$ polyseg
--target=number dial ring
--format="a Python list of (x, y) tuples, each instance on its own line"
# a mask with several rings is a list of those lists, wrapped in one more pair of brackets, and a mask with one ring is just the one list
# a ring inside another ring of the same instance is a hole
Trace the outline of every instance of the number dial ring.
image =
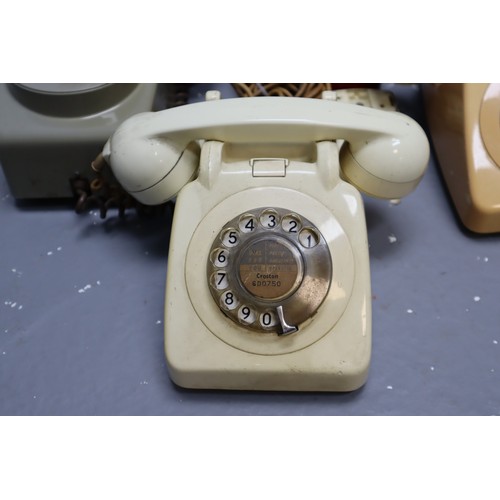
[[(213, 242), (207, 266), (207, 272), (212, 296), (223, 312), (241, 326), (262, 332), (282, 332), (276, 314), (276, 307), (282, 305), (286, 322), (298, 326), (314, 314), (328, 294), (332, 275), (331, 258), (327, 243), (317, 228), (303, 216), (285, 209), (264, 207), (242, 213), (225, 224)], [(229, 287), (221, 290), (214, 278), (214, 273), (220, 273), (222, 267)], [(220, 263), (213, 257), (220, 255), (224, 262)]]
[[(210, 208), (204, 217), (200, 217), (193, 234), (190, 236), (184, 266), (186, 290), (189, 302), (205, 329), (229, 347), (238, 349), (244, 352), (262, 355), (278, 355), (299, 351), (315, 343), (332, 330), (342, 318), (348, 307), (355, 283), (355, 260), (349, 237), (332, 211), (316, 199), (306, 194), (286, 188), (276, 187), (266, 187), (266, 189), (252, 188), (237, 192), (220, 200), (216, 205)], [(300, 207), (300, 213), (310, 220), (314, 220), (328, 244), (330, 251), (334, 273), (327, 298), (314, 317), (304, 324), (299, 335), (279, 336), (256, 330), (251, 330), (232, 321), (220, 311), (211, 294), (209, 285), (203, 277), (206, 273), (207, 263), (214, 238), (219, 232), (229, 213), (237, 213), (243, 210), (251, 210), (256, 206), (263, 206), (270, 199), (275, 200), (276, 205), (290, 207), (291, 211), (296, 207)], [(346, 220), (351, 225), (363, 223), (355, 218)], [(180, 286), (175, 292), (184, 293)], [(189, 330), (185, 334), (189, 340)]]

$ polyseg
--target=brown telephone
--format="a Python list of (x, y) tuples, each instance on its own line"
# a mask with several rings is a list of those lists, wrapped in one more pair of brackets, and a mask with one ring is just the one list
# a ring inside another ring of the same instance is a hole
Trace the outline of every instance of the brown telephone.
[(423, 84), (423, 93), (429, 130), (437, 159), (460, 219), (469, 230), (479, 233), (493, 233), (500, 232), (500, 84), (473, 83), (463, 84)]

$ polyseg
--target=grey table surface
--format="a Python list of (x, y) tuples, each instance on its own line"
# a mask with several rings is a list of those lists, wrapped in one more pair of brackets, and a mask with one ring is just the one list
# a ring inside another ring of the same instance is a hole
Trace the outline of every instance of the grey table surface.
[[(248, 392), (180, 389), (169, 380), (163, 348), (163, 306), (171, 214), (167, 212), (153, 219), (141, 218), (131, 211), (123, 221), (114, 212), (102, 221), (95, 209), (81, 216), (74, 213), (71, 203), (21, 203), (13, 199), (0, 169), (0, 415), (498, 415), (500, 411), (500, 235), (478, 236), (463, 230), (454, 214), (434, 158), (417, 190), (397, 204), (365, 197), (372, 281), (373, 307), (373, 340), (372, 361), (368, 381), (362, 389), (351, 393)], [(422, 121), (423, 114), (416, 88), (395, 88), (401, 109)]]

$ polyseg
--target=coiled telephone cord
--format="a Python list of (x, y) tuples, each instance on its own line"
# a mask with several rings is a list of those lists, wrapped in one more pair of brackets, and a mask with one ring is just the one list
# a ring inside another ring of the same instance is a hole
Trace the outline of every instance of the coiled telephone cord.
[(75, 212), (80, 214), (88, 210), (92, 207), (98, 207), (102, 219), (106, 218), (108, 211), (112, 208), (118, 208), (119, 218), (124, 218), (126, 210), (134, 208), (139, 215), (152, 215), (158, 212), (163, 212), (167, 203), (156, 206), (148, 206), (141, 203), (136, 200), (121, 187), (111, 176), (106, 162), (101, 154), (90, 164), (95, 175), (94, 179), (90, 179), (79, 174), (70, 179), (70, 183), (72, 191), (76, 199)]
[(327, 83), (232, 83), (232, 85), (240, 97), (267, 96), (283, 96), (294, 97), (321, 98), (322, 92), (326, 91), (353, 88), (376, 88), (379, 84)]

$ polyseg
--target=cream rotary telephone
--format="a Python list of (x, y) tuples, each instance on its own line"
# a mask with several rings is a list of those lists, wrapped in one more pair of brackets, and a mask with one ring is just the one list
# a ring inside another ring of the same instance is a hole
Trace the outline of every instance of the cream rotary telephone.
[(362, 200), (358, 189), (372, 196), (392, 199), (404, 196), (416, 188), (427, 166), (429, 151), (428, 140), (419, 125), (407, 115), (335, 101), (335, 93), (326, 93), (323, 99), (276, 97), (221, 99), (212, 91), (205, 102), (136, 115), (123, 123), (104, 146), (103, 155), (123, 187), (144, 204), (158, 204), (177, 197), (169, 251), (165, 308), (165, 349), (170, 376), (176, 384), (189, 388), (306, 391), (350, 391), (362, 386), (367, 377), (371, 352), (371, 292), (367, 237)]

